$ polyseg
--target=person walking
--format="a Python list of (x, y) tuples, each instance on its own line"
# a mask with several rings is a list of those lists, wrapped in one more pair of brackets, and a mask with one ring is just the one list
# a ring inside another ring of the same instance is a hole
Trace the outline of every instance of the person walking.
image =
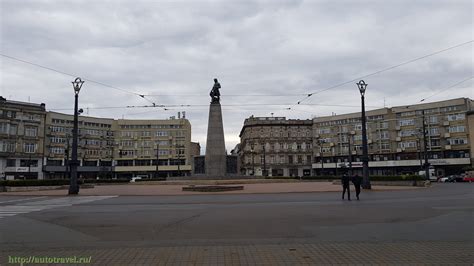
[(350, 196), (350, 177), (346, 174), (344, 174), (341, 179), (341, 181), (343, 188), (342, 199), (344, 199), (344, 196), (347, 189), (348, 200), (351, 201)]
[(352, 177), (352, 182), (354, 185), (356, 193), (357, 200), (359, 200), (359, 196), (361, 189), (362, 178), (358, 175), (357, 174)]

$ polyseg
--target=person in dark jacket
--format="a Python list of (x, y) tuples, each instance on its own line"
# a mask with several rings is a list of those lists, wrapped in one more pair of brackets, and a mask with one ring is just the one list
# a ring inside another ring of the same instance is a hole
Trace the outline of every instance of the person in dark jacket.
[(358, 176), (360, 175), (357, 175), (357, 174), (352, 177), (352, 182), (354, 185), (356, 193), (357, 200), (359, 200), (359, 196), (361, 189), (362, 177)]
[(344, 199), (344, 196), (347, 189), (348, 198), (349, 202), (351, 200), (350, 197), (350, 177), (346, 174), (344, 174), (341, 179), (341, 181), (343, 188), (342, 199)]

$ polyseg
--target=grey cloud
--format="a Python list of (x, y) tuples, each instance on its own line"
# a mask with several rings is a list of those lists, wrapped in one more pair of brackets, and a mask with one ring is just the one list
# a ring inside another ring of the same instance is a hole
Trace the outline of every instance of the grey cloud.
[[(303, 96), (269, 97), (233, 97), (224, 95), (245, 94), (289, 94), (314, 92), (401, 62), (472, 39), (473, 18), (471, 1), (255, 1), (15, 1), (3, 0), (1, 4), (1, 52), (58, 69), (65, 72), (144, 94), (189, 94), (201, 96), (156, 96), (148, 98), (158, 104), (209, 104), (208, 93), (216, 76), (222, 84), (224, 121), (228, 151), (235, 145), (244, 119), (251, 115), (264, 116), (274, 115), (303, 119), (332, 113), (357, 112), (358, 107), (316, 106), (277, 106), (225, 106), (232, 104), (267, 103), (296, 103)], [(368, 106), (394, 105), (412, 103), (473, 74), (472, 44), (365, 79), (369, 84), (367, 98)], [(49, 108), (71, 107), (73, 100), (70, 82), (73, 78), (1, 58), (1, 94), (14, 99), (46, 102)], [(206, 127), (208, 111), (206, 107), (176, 107), (166, 111), (162, 109), (122, 109), (100, 110), (91, 107), (138, 105), (151, 104), (138, 97), (92, 83), (87, 81), (81, 93), (81, 106), (90, 107), (89, 114), (106, 117), (124, 118), (167, 118), (185, 109), (193, 127), (193, 138), (205, 146)], [(359, 105), (360, 100), (356, 85), (351, 83), (313, 96), (304, 103)], [(429, 100), (439, 100), (454, 97), (473, 97), (471, 81)]]

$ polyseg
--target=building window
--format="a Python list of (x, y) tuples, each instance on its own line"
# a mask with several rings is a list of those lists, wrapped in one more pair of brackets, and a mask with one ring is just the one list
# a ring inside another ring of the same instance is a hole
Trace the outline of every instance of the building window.
[(389, 122), (381, 122), (380, 125), (380, 129), (387, 129), (389, 124), (387, 123)]
[(60, 147), (50, 147), (49, 151), (51, 152), (49, 153), (56, 154), (65, 154), (65, 149)]
[(303, 157), (300, 155), (297, 156), (298, 164), (302, 164), (303, 162)]
[(435, 127), (436, 128), (430, 128), (429, 133), (430, 136), (435, 136), (439, 135), (439, 128)]
[(429, 124), (437, 124), (438, 122), (438, 117), (436, 116), (430, 116), (428, 120), (429, 122)]
[(399, 148), (415, 148), (417, 145), (416, 141), (407, 141), (405, 142), (400, 142), (399, 144)]
[(407, 126), (414, 125), (415, 123), (414, 119), (401, 119), (403, 120), (399, 120), (399, 126)]
[(450, 138), (452, 139), (448, 139), (448, 143), (451, 145), (457, 145), (468, 144), (468, 143), (466, 138)]
[(386, 140), (390, 138), (389, 132), (387, 131), (381, 131), (380, 134), (380, 139), (382, 139)]
[(65, 127), (53, 126), (51, 128), (52, 133), (53, 132), (63, 132), (65, 131), (64, 128)]
[(24, 159), (20, 160), (20, 167), (38, 167), (38, 160), (29, 160)]
[(15, 142), (4, 141), (0, 141), (0, 152), (15, 152), (16, 144)]
[(16, 167), (16, 159), (7, 159), (6, 163), (6, 167)]
[(24, 146), (24, 152), (27, 153), (35, 153), (37, 150), (37, 144), (33, 143), (25, 143)]
[(384, 150), (390, 150), (390, 143), (381, 143), (381, 149)]
[(465, 126), (463, 125), (460, 125), (456, 126), (451, 126), (448, 128), (448, 132), (451, 133), (465, 132)]
[(455, 114), (447, 115), (447, 120), (450, 121), (464, 120), (465, 118), (465, 114), (463, 113), (461, 114)]
[(168, 132), (166, 131), (157, 131), (156, 134), (156, 136), (168, 136)]
[(294, 156), (290, 155), (288, 157), (288, 162), (289, 164), (293, 164), (293, 157)]

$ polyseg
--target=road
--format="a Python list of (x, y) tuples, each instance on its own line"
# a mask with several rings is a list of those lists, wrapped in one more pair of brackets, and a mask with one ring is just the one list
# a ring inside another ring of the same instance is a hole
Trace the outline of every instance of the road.
[(54, 257), (77, 256), (91, 257), (92, 265), (125, 265), (136, 264), (173, 265), (177, 264), (188, 265), (252, 265), (256, 264), (277, 265), (307, 265), (337, 263), (382, 263), (386, 264), (413, 263), (453, 263), (473, 265), (474, 259), (474, 184), (462, 183), (450, 184), (434, 184), (431, 188), (401, 191), (363, 191), (360, 201), (341, 201), (339, 193), (299, 193), (169, 196), (80, 196), (73, 197), (29, 196), (9, 196), (3, 192), (0, 197), (0, 265), (6, 264), (11, 256), (45, 256)]

